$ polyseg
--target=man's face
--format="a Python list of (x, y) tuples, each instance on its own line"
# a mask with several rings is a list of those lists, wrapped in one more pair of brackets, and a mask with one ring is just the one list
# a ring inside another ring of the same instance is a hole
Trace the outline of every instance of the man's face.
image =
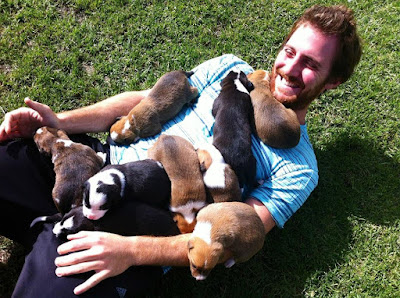
[(271, 75), (271, 90), (275, 98), (286, 106), (296, 110), (301, 110), (307, 108), (311, 101), (321, 94), (325, 90), (335, 88), (340, 82), (329, 82), (327, 81), (335, 55), (338, 41), (336, 37), (324, 35), (310, 25), (304, 24), (297, 29), (290, 38), (279, 53), (276, 59)]

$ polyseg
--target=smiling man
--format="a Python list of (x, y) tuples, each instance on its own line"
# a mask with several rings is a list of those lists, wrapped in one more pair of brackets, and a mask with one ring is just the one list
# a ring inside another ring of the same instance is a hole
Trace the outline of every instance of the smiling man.
[[(253, 207), (263, 222), (266, 234), (275, 226), (282, 228), (287, 221), (302, 205), (316, 186), (318, 179), (317, 162), (307, 133), (306, 116), (310, 103), (323, 92), (336, 87), (350, 77), (361, 56), (361, 47), (352, 11), (343, 6), (313, 6), (304, 13), (294, 25), (278, 54), (270, 75), (271, 90), (276, 99), (295, 112), (301, 125), (301, 140), (295, 148), (281, 150), (272, 148), (262, 143), (256, 136), (252, 136), (252, 150), (257, 162), (256, 180), (261, 184), (244, 195), (243, 201)], [(187, 245), (190, 234), (167, 237), (155, 237), (139, 236), (126, 237), (102, 232), (82, 232), (70, 236), (68, 241), (59, 246), (47, 224), (44, 228), (33, 243), (34, 247), (28, 256), (14, 294), (19, 297), (43, 295), (43, 291), (52, 296), (85, 293), (94, 297), (114, 294), (119, 298), (122, 294), (133, 295), (145, 291), (162, 276), (159, 266), (188, 266)], [(27, 108), (21, 108), (7, 114), (0, 128), (0, 141), (7, 141), (0, 149), (0, 164), (2, 177), (0, 208), (0, 220), (6, 220), (9, 214), (15, 214), (14, 220), (0, 223), (1, 233), (11, 238), (31, 244), (27, 225), (35, 216), (52, 213), (55, 209), (49, 198), (50, 182), (46, 180), (48, 170), (38, 156), (31, 141), (8, 141), (16, 137), (30, 137), (39, 126), (47, 125), (63, 129), (70, 134), (99, 131), (106, 131), (118, 116), (125, 114), (146, 95), (149, 91), (132, 91), (115, 96), (91, 106), (55, 115), (48, 106), (26, 99)], [(212, 128), (214, 120), (211, 114), (212, 103), (219, 93), (221, 80), (233, 69), (249, 73), (254, 70), (246, 63), (233, 55), (226, 55), (207, 61), (195, 68), (195, 72), (189, 82), (199, 90), (199, 99), (195, 105), (185, 108), (173, 119), (164, 125), (163, 133), (183, 136), (194, 144), (212, 141)], [(96, 140), (85, 138), (79, 139), (108, 153), (112, 164), (147, 158), (147, 150), (156, 140), (156, 136), (127, 147), (103, 145)], [(30, 152), (16, 161), (9, 155), (15, 147), (22, 148), (19, 152)], [(29, 175), (24, 175), (22, 170), (26, 164), (33, 165)], [(29, 201), (24, 191), (29, 188)], [(22, 183), (27, 187), (17, 188)], [(54, 275), (54, 261), (57, 267)], [(54, 260), (57, 251), (60, 255)]]

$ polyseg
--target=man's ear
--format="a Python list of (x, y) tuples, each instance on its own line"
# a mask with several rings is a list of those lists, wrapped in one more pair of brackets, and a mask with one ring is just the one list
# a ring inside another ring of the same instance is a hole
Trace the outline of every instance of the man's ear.
[(325, 84), (325, 90), (329, 90), (334, 89), (339, 86), (342, 82), (342, 79), (340, 78), (334, 78), (330, 80)]

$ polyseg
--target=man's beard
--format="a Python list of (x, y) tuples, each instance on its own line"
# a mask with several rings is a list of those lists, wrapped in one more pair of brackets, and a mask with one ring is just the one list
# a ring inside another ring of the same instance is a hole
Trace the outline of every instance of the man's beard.
[[(295, 110), (302, 110), (308, 107), (312, 101), (316, 98), (323, 92), (326, 82), (322, 82), (318, 85), (313, 88), (313, 89), (306, 92), (302, 91), (297, 95), (287, 96), (287, 98), (281, 99), (276, 99), (280, 102), (286, 107)], [(273, 95), (275, 91), (275, 87), (276, 77), (279, 75), (287, 81), (289, 82), (293, 82), (301, 86), (305, 86), (302, 82), (298, 82), (292, 78), (289, 77), (283, 74), (278, 70), (277, 72), (274, 66), (271, 72), (270, 85), (270, 89)]]

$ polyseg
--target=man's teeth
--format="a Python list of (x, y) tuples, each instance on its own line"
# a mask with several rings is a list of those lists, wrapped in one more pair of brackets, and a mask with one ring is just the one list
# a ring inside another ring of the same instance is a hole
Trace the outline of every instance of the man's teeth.
[(298, 87), (297, 84), (296, 84), (292, 82), (287, 81), (286, 79), (281, 76), (281, 82), (285, 85), (289, 87), (295, 88)]

